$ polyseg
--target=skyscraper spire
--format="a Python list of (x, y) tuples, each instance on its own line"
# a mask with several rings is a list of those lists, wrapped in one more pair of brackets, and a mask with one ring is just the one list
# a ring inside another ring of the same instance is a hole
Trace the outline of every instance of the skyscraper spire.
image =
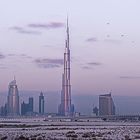
[(16, 81), (16, 78), (14, 74), (14, 81)]
[(69, 26), (68, 15), (67, 16), (67, 46), (69, 49)]
[(62, 75), (62, 84), (61, 99), (61, 103), (59, 107), (59, 114), (64, 116), (68, 116), (72, 115), (74, 111), (73, 109), (74, 109), (73, 105), (71, 105), (71, 90), (70, 75), (70, 55), (69, 40), (69, 31), (68, 16), (67, 19), (67, 25), (66, 30), (67, 34), (66, 43), (64, 57), (64, 73)]

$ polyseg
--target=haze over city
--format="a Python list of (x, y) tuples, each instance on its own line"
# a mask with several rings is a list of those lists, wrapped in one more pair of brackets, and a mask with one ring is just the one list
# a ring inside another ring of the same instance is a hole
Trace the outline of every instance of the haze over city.
[(140, 7), (140, 0), (61, 0), (26, 0), (22, 1), (16, 0), (5, 0), (0, 2), (0, 95), (0, 140), (28, 140), (32, 139), (43, 140), (57, 139), (65, 140), (69, 139), (80, 140), (94, 139), (95, 140), (136, 140), (140, 139), (140, 82), (140, 42), (139, 38), (140, 34)]
[(120, 95), (125, 96), (134, 95), (139, 96), (140, 88), (139, 83), (140, 79), (139, 54), (140, 49), (139, 46), (140, 43), (139, 38), (140, 35), (139, 30), (140, 19), (139, 15), (140, 11), (139, 7), (140, 1), (136, 0), (120, 0), (114, 1), (110, 0), (100, 1), (102, 0), (73, 1), (75, 0), (67, 1), (62, 0), (56, 1), (57, 0), (45, 1), (46, 0), (38, 1), (28, 0), (20, 1), (16, 0), (10, 1), (6, 0), (1, 2), (0, 7), (1, 26), (0, 27), (0, 78), (1, 76), (0, 85), (0, 91), (7, 91), (7, 86), (15, 74), (19, 90), (60, 91), (61, 89), (63, 66), (63, 56), (65, 44), (66, 32), (65, 28), (67, 15), (69, 16), (70, 38), (71, 60), (71, 73), (72, 95), (96, 95), (112, 91), (113, 95)]

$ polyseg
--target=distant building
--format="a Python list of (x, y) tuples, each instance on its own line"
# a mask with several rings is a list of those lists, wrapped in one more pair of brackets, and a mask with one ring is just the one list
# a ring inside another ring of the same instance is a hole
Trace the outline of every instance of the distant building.
[(103, 116), (104, 115), (115, 115), (115, 106), (113, 100), (111, 96), (111, 92), (110, 94), (99, 95), (99, 115)]
[(44, 114), (44, 97), (42, 92), (41, 91), (39, 98), (39, 114)]
[(28, 115), (30, 115), (28, 116), (33, 115), (33, 97), (29, 97), (29, 103), (25, 103), (24, 100), (21, 105), (21, 115), (24, 116)]
[(21, 104), (21, 115), (24, 115), (22, 116), (26, 115), (27, 111), (28, 113), (28, 104), (23, 101)]
[(11, 83), (10, 81), (8, 94), (7, 103), (7, 111), (9, 112), (7, 112), (9, 116), (15, 116), (19, 115), (19, 95), (17, 86), (15, 78), (14, 79)]
[(33, 112), (33, 108), (34, 110), (33, 105), (33, 97), (29, 97), (29, 102), (28, 107), (29, 109), (28, 110), (29, 112)]
[(4, 105), (6, 106), (1, 106), (0, 111), (0, 116), (7, 116), (7, 104)]
[(94, 107), (93, 108), (93, 115), (94, 113), (97, 117), (98, 115), (99, 110), (96, 106)]

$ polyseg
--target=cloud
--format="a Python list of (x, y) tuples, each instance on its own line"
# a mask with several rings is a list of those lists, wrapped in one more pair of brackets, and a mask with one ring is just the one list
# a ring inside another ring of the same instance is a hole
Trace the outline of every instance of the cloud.
[(6, 56), (0, 53), (0, 59), (4, 59), (5, 57)]
[(97, 62), (90, 62), (86, 63), (84, 66), (83, 64), (81, 68), (86, 69), (93, 69), (94, 66), (98, 66), (103, 65), (101, 63)]
[(97, 38), (93, 37), (91, 38), (89, 38), (85, 41), (90, 42), (97, 42), (98, 41)]
[(18, 26), (12, 26), (14, 27), (10, 27), (10, 29), (18, 31), (23, 30), (23, 28)]
[(42, 32), (36, 31), (35, 31), (23, 28), (24, 27), (15, 26), (13, 27), (10, 28), (10, 29), (22, 34), (27, 34), (40, 35), (41, 33)]
[(9, 54), (6, 56), (11, 57), (18, 57), (31, 59), (33, 57), (26, 55), (28, 54), (22, 54), (24, 53), (20, 54)]
[(90, 62), (86, 64), (89, 64), (87, 65), (94, 66), (98, 66), (102, 64), (98, 62)]
[(107, 43), (117, 44), (121, 44), (123, 42), (121, 40), (113, 39), (105, 39), (104, 41)]
[(82, 66), (82, 69), (92, 69), (92, 67), (86, 66)]
[(18, 54), (17, 56), (24, 58), (31, 58), (33, 57), (26, 54), (22, 53), (23, 54)]
[(0, 69), (7, 69), (7, 68), (4, 64), (0, 64)]
[(57, 68), (62, 66), (63, 64), (63, 59), (49, 59), (45, 58), (43, 59), (35, 59), (34, 61), (37, 65), (38, 67), (43, 68)]
[(35, 31), (35, 29), (42, 29), (40, 28), (45, 29), (53, 29), (60, 28), (65, 26), (65, 24), (61, 22), (49, 22), (51, 23), (44, 24), (36, 23), (28, 24), (26, 27), (25, 29), (25, 27), (17, 26), (10, 27), (9, 29), (18, 32), (16, 33), (27, 34), (35, 35), (39, 35), (42, 33), (39, 31)]
[(33, 56), (29, 56), (25, 54), (20, 54), (17, 56), (24, 58), (31, 59), (32, 57)]
[(8, 56), (16, 56), (16, 54), (8, 54)]
[(65, 26), (65, 24), (61, 22), (51, 22), (49, 23), (43, 24), (37, 23), (33, 23), (28, 25), (28, 27), (34, 28), (47, 29), (52, 29), (61, 28)]
[(4, 66), (0, 66), (0, 69), (6, 69), (8, 68)]
[(44, 45), (41, 47), (53, 48), (55, 46), (51, 45)]
[(24, 34), (29, 34), (40, 35), (41, 33), (42, 32), (34, 31), (24, 30), (20, 30), (22, 31), (19, 31), (19, 33)]
[(121, 79), (140, 79), (140, 76), (120, 76)]

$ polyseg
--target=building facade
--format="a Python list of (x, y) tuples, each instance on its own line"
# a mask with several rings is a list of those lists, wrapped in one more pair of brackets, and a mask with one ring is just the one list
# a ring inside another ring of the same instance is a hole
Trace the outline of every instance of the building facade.
[(28, 104), (23, 101), (21, 104), (21, 115), (23, 116), (27, 115), (28, 109)]
[(65, 47), (64, 60), (64, 73), (62, 75), (62, 84), (61, 99), (61, 103), (58, 108), (58, 111), (59, 115), (65, 116), (69, 116), (73, 115), (74, 111), (74, 105), (71, 104), (71, 90), (70, 75), (70, 52), (69, 37), (69, 33), (68, 18), (67, 20), (67, 35)]
[(7, 104), (5, 104), (5, 105), (0, 107), (0, 116), (7, 116)]
[(115, 107), (114, 102), (111, 96), (111, 93), (107, 94), (101, 95), (99, 95), (99, 114), (100, 116), (109, 115), (115, 115)]
[(39, 114), (42, 114), (43, 116), (44, 112), (44, 97), (42, 92), (41, 91), (39, 98)]
[(15, 116), (19, 115), (19, 96), (18, 89), (15, 78), (14, 79), (14, 80), (9, 83), (9, 88), (7, 102), (7, 112), (9, 116)]
[(21, 104), (21, 115), (24, 116), (29, 116), (33, 115), (34, 111), (33, 110), (33, 97), (29, 97), (29, 101), (30, 102), (26, 103), (23, 101)]
[(34, 108), (33, 103), (34, 105), (34, 102), (33, 97), (29, 97), (28, 110), (29, 112), (33, 112)]

